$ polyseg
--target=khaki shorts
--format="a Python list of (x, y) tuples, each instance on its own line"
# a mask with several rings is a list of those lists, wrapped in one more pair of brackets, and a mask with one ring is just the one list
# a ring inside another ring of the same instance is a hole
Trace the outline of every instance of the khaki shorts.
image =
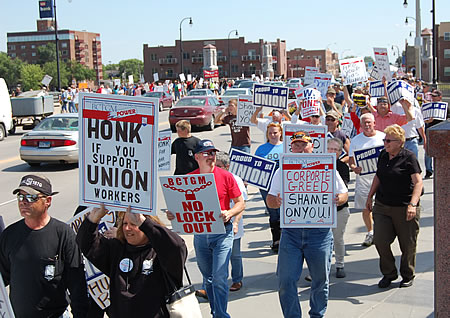
[(357, 209), (361, 210), (366, 209), (366, 202), (368, 197), (368, 193), (360, 192), (355, 191), (354, 202), (354, 208)]

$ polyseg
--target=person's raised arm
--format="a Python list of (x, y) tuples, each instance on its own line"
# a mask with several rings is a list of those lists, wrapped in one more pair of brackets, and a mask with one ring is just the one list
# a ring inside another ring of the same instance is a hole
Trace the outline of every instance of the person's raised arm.
[(402, 99), (399, 101), (404, 111), (406, 118), (407, 121), (409, 122), (415, 119), (413, 114), (412, 111), (412, 106), (411, 102), (406, 99)]
[(257, 120), (258, 116), (262, 109), (262, 105), (261, 107), (258, 107), (253, 114), (250, 120), (253, 124), (257, 125), (258, 121)]

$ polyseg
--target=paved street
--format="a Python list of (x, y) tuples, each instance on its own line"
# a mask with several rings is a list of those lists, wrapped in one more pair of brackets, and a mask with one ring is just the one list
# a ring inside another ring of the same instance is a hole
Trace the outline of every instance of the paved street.
[[(433, 317), (433, 282), (434, 278), (433, 261), (433, 239), (432, 180), (425, 180), (425, 194), (421, 200), (423, 208), (421, 220), (421, 228), (418, 240), (416, 279), (413, 287), (404, 289), (397, 288), (400, 280), (392, 284), (391, 288), (382, 290), (377, 287), (377, 283), (381, 277), (378, 267), (378, 257), (375, 247), (364, 248), (359, 244), (364, 240), (365, 230), (360, 212), (352, 210), (345, 236), (347, 252), (345, 263), (347, 277), (343, 279), (336, 279), (333, 265), (331, 274), (330, 295), (327, 317), (415, 317), (419, 318)], [(244, 287), (238, 292), (230, 293), (229, 312), (232, 317), (281, 317), (281, 310), (278, 302), (276, 272), (277, 256), (270, 251), (270, 231), (268, 225), (268, 217), (264, 212), (262, 200), (257, 189), (249, 186), (249, 199), (244, 217), (245, 233), (242, 243), (244, 262)], [(15, 198), (11, 193), (12, 189), (17, 186), (21, 176), (27, 173), (44, 173), (51, 179), (55, 190), (61, 192), (54, 199), (50, 214), (62, 220), (68, 220), (77, 206), (78, 194), (78, 168), (74, 165), (63, 166), (55, 165), (44, 165), (39, 168), (32, 168), (20, 160), (18, 153), (20, 135), (13, 135), (0, 142), (0, 175), (2, 182), (0, 193), (0, 212), (6, 224), (10, 224), (20, 218), (17, 208)], [(229, 128), (218, 126), (214, 132), (193, 132), (200, 138), (211, 138), (218, 148), (228, 151), (230, 142)], [(185, 236), (189, 251), (187, 267), (196, 286), (200, 287), (201, 277), (195, 262), (195, 255), (192, 244), (192, 236)], [(307, 316), (310, 284), (304, 280), (303, 275), (299, 283), (299, 294), (305, 318)], [(252, 127), (252, 153), (263, 141), (263, 135)], [(169, 128), (167, 120), (168, 112), (164, 111), (160, 116), (160, 130)], [(202, 300), (201, 306), (204, 317), (209, 317), (209, 305)], [(165, 206), (160, 188), (158, 194), (158, 203), (159, 211)], [(354, 193), (354, 181), (350, 185), (350, 202)], [(396, 243), (394, 249), (396, 255), (401, 254)], [(420, 161), (423, 168), (423, 152), (421, 148)], [(163, 220), (167, 222), (166, 218), (159, 213)]]

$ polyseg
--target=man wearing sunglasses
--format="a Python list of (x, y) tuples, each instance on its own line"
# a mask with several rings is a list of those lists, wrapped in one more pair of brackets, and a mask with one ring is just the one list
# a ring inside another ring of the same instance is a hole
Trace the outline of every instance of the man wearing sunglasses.
[(52, 196), (59, 192), (52, 192), (52, 186), (50, 182), (45, 176), (31, 175), (25, 175), (18, 186), (12, 193), (17, 195), (19, 211), (23, 219), (11, 225), (5, 229), (0, 238), (0, 269), (5, 285), (10, 285), (10, 299), (16, 317), (66, 317), (68, 290), (70, 294), (70, 300), (73, 317), (85, 317), (87, 312), (87, 290), (82, 257), (75, 240), (75, 235), (68, 225), (50, 216), (48, 212), (52, 202)]

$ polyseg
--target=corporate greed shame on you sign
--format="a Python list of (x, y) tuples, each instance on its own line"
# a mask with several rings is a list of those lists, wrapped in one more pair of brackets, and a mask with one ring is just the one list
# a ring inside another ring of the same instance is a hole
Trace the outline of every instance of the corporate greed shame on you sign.
[(158, 134), (158, 98), (150, 98), (98, 94), (84, 94), (80, 95), (80, 107), (79, 118), (80, 124), (80, 172), (80, 205), (97, 206), (103, 203), (110, 209), (124, 209), (131, 205), (133, 212), (156, 215), (156, 206), (157, 142)]
[(379, 146), (375, 147), (359, 150), (354, 150), (354, 156), (357, 167), (361, 167), (362, 169), (360, 175), (364, 175), (373, 174), (377, 172), (377, 166), (378, 158), (381, 152), (384, 148), (384, 146)]
[(327, 132), (328, 128), (324, 125), (300, 124), (284, 124), (283, 127), (283, 153), (292, 153), (291, 146), (291, 137), (297, 132), (302, 131), (308, 133), (312, 140), (313, 146), (313, 153), (327, 153)]
[(269, 190), (273, 175), (276, 169), (276, 162), (257, 156), (253, 155), (234, 149), (232, 149), (230, 155), (230, 166), (229, 171), (233, 174), (239, 176), (242, 180), (259, 188), (267, 191)]
[(268, 107), (282, 110), (287, 108), (288, 98), (288, 88), (284, 87), (259, 84), (253, 84), (253, 105), (257, 107), (263, 106), (264, 107)]
[(446, 120), (447, 118), (447, 113), (448, 103), (446, 102), (430, 102), (432, 103), (427, 103), (423, 104), (422, 109), (422, 113), (424, 121), (425, 120), (435, 119), (440, 120)]
[(217, 193), (214, 175), (212, 174), (196, 174), (181, 176), (160, 176), (160, 181), (167, 208), (170, 211), (174, 214), (175, 218), (172, 222), (173, 230), (178, 233), (185, 234), (220, 234), (225, 233), (225, 229), (223, 221), (221, 217), (221, 209)]
[(281, 171), (282, 181), (281, 190), (282, 204), (280, 214), (281, 218), (280, 225), (283, 228), (325, 228), (336, 227), (337, 221), (337, 214), (336, 205), (332, 202), (335, 195), (335, 187), (336, 169), (335, 165), (336, 159), (335, 154), (284, 154), (281, 159)]

